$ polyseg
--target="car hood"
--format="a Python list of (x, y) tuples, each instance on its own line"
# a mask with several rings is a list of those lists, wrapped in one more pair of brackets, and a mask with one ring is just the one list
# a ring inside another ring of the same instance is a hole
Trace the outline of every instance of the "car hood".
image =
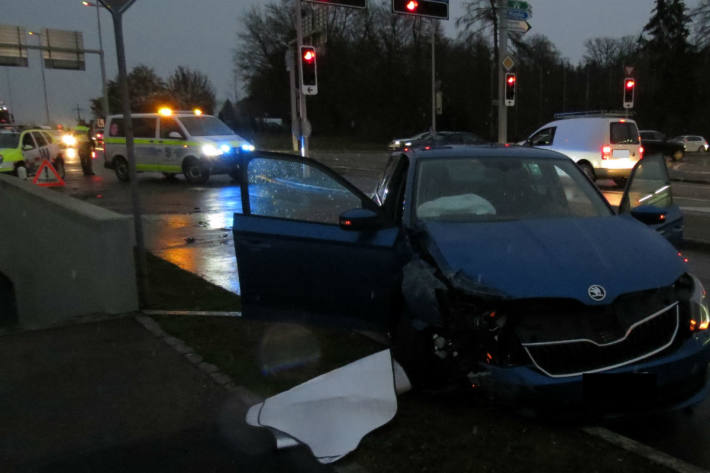
[[(687, 269), (674, 248), (655, 231), (626, 215), (589, 218), (552, 219), (481, 223), (453, 223), (431, 222), (423, 226), (430, 238), (428, 248), (441, 269), (452, 281), (464, 279), (476, 287), (514, 299), (539, 298), (572, 298), (589, 305), (608, 304), (621, 294), (671, 285)], [(592, 300), (588, 292), (591, 285), (601, 285), (606, 291), (606, 297), (601, 301)]]

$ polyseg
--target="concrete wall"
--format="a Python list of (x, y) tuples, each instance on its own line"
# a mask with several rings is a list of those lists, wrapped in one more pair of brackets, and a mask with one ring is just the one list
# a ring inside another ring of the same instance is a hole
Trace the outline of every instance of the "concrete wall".
[(95, 313), (117, 314), (137, 310), (138, 302), (133, 253), (133, 227), (131, 218), (86, 203), (52, 190), (42, 188), (13, 177), (0, 175), (0, 272), (12, 281), (15, 292), (19, 325), (27, 327), (41, 327), (60, 323), (73, 317)]

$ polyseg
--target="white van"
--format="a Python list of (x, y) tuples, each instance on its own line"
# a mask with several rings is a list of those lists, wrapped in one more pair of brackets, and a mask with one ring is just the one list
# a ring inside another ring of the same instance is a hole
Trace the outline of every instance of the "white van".
[[(159, 113), (146, 113), (132, 114), (136, 170), (142, 172), (160, 172), (170, 178), (182, 173), (190, 184), (201, 184), (206, 182), (212, 174), (228, 174), (238, 180), (238, 158), (241, 153), (254, 151), (254, 146), (246, 140), (235, 133), (220, 120), (214, 116), (204, 115), (198, 110), (191, 112), (174, 112), (163, 108)], [(123, 115), (114, 115), (106, 118), (104, 134), (104, 166), (114, 170), (119, 180), (128, 181), (130, 177), (127, 157)]]
[(561, 118), (563, 114), (557, 116), (561, 119), (545, 124), (530, 135), (524, 145), (557, 151), (567, 156), (577, 163), (591, 180), (611, 178), (619, 185), (623, 185), (629, 176), (633, 167), (644, 156), (637, 124), (634, 120), (606, 115), (590, 116), (582, 116), (570, 113), (569, 118)]

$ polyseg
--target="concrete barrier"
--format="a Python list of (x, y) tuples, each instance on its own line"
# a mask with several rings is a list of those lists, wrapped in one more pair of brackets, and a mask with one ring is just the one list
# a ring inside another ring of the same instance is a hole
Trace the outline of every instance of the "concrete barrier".
[(137, 310), (138, 303), (133, 246), (132, 219), (12, 177), (0, 175), (0, 274), (10, 281), (14, 292), (18, 323), (24, 327), (40, 327), (59, 324), (74, 317), (96, 313), (117, 314)]

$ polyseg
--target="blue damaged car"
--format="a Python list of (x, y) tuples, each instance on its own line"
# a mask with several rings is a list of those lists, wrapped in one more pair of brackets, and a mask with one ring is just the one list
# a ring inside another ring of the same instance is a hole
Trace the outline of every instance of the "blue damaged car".
[(706, 373), (710, 354), (710, 319), (705, 290), (670, 242), (682, 240), (683, 219), (674, 201), (664, 160), (648, 156), (635, 166), (617, 212), (571, 159), (551, 151), (515, 147), (479, 146), (393, 153), (372, 198), (320, 163), (292, 156), (259, 153), (243, 158), (242, 211), (234, 215), (234, 234), (244, 313), (246, 317), (290, 319), (301, 317), (364, 321), (386, 328), (392, 335), (394, 354), (417, 385), (445, 378), (458, 379), (501, 400), (543, 407), (586, 406), (607, 411), (688, 406), (701, 400), (707, 393)]

